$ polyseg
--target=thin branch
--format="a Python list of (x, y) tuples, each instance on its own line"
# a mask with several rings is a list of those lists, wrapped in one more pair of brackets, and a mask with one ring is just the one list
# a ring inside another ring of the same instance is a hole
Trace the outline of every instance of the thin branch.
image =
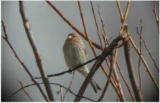
[(131, 36), (130, 37), (130, 41), (132, 45), (132, 46), (136, 52), (140, 57), (146, 69), (146, 70), (154, 84), (157, 90), (158, 93), (159, 88), (158, 84), (155, 79), (148, 65), (148, 64), (143, 55), (142, 56), (138, 47), (137, 47)]
[(120, 20), (122, 24), (123, 22), (123, 17), (124, 19), (121, 7), (119, 0), (116, 0), (116, 2), (118, 10), (120, 16)]
[(124, 16), (121, 9), (121, 6), (119, 0), (116, 0), (117, 7), (119, 12), (120, 18), (120, 22), (121, 20), (122, 25), (124, 25), (126, 20), (128, 16), (130, 5), (131, 5), (130, 0), (127, 2), (127, 5), (126, 10)]
[(106, 44), (109, 45), (109, 43), (107, 39), (107, 34), (105, 30), (105, 26), (103, 18), (101, 11), (102, 12), (101, 10), (103, 10), (99, 8), (101, 7), (98, 5), (98, 12), (100, 19), (100, 20), (102, 27), (103, 35), (102, 33), (103, 41), (105, 44), (106, 46)]
[(98, 102), (102, 101), (103, 98), (106, 92), (110, 82), (112, 73), (115, 68), (116, 59), (117, 57), (117, 52), (115, 48), (115, 53), (112, 53), (111, 56), (111, 65), (109, 75), (105, 86), (101, 95), (98, 100)]
[(95, 48), (94, 47), (90, 39), (89, 38), (86, 27), (83, 14), (82, 9), (80, 2), (81, 1), (76, 1), (78, 2), (79, 12), (80, 10), (80, 15), (83, 27), (84, 31), (86, 37), (88, 42), (89, 42), (89, 46), (90, 46), (93, 52), (94, 56), (96, 56)]
[[(87, 37), (79, 30), (77, 29), (79, 28), (76, 28), (64, 15), (60, 12), (61, 11), (57, 9), (59, 8), (55, 8), (57, 7), (53, 5), (50, 1), (46, 1), (47, 4), (60, 16), (67, 24), (81, 36), (86, 40), (87, 40)], [(92, 41), (91, 41), (93, 45), (97, 48), (102, 50), (101, 46), (100, 46)]]
[(159, 17), (157, 13), (157, 10), (156, 1), (154, 1), (154, 6), (153, 11), (157, 25), (159, 31)]
[(6, 35), (1, 37), (6, 41), (6, 42), (12, 51), (15, 57), (24, 69), (29, 76), (33, 83), (36, 85), (44, 99), (47, 101), (48, 101), (48, 98), (47, 97), (38, 83), (37, 83), (29, 70), (22, 60), (20, 59), (12, 45), (8, 39), (8, 37), (5, 27), (3, 20), (2, 22), (2, 26), (4, 31), (4, 35)]
[(146, 43), (144, 39), (142, 37), (140, 33), (142, 33), (137, 31), (137, 33), (139, 37), (142, 41), (144, 45), (145, 49), (146, 49), (154, 65), (158, 72), (159, 70), (159, 68), (157, 64), (155, 59), (151, 53), (150, 49), (148, 48)]
[[(137, 25), (136, 31), (139, 36), (139, 41), (140, 39), (139, 43), (140, 47), (140, 52), (142, 55), (142, 24), (140, 27), (140, 31)], [(138, 65), (138, 69), (139, 83), (139, 89), (141, 92), (142, 86), (141, 83), (142, 85), (141, 78), (140, 68), (141, 64), (141, 58), (139, 57)], [(142, 20), (140, 20), (140, 25), (142, 22)]]
[(67, 90), (66, 91), (63, 96), (62, 101), (64, 101), (66, 95), (70, 88), (71, 88), (72, 84), (74, 78), (75, 72), (73, 72), (72, 77)]
[(117, 68), (122, 79), (126, 86), (132, 100), (133, 102), (134, 100), (134, 96), (132, 94), (129, 84), (128, 84), (126, 79), (124, 77), (120, 69), (119, 65), (117, 65)]
[(59, 88), (61, 90), (57, 91), (57, 94), (60, 94), (60, 100), (62, 103), (63, 99), (63, 89), (60, 85)]
[[(129, 41), (125, 42), (124, 47), (124, 51), (126, 63), (129, 76), (130, 81), (132, 85), (131, 85), (133, 89), (134, 94), (136, 99), (136, 101), (142, 101), (142, 97), (143, 99), (141, 92), (140, 90), (139, 92), (136, 76), (135, 78), (135, 74), (134, 70), (135, 70), (132, 64), (130, 50), (129, 46), (129, 42), (127, 42)], [(122, 35), (128, 35), (129, 37), (128, 27), (126, 24), (123, 29), (122, 27), (121, 34)], [(130, 39), (128, 38), (127, 38), (128, 40)]]
[[(100, 58), (98, 58), (92, 67), (91, 70), (83, 83), (78, 93), (78, 95), (82, 96), (85, 91), (87, 86), (95, 73), (98, 69), (107, 56), (110, 55), (111, 52), (113, 52), (114, 48), (117, 47), (118, 43), (122, 40), (123, 40), (123, 37), (122, 36), (118, 36), (117, 38), (113, 40), (113, 41), (109, 46), (109, 47), (104, 49), (104, 50), (100, 56)], [(80, 97), (76, 97), (74, 101), (80, 101), (81, 98)]]
[(94, 8), (92, 1), (90, 1), (90, 3), (91, 7), (94, 20), (96, 26), (97, 34), (98, 35), (101, 46), (103, 49), (103, 46), (101, 38), (99, 29), (98, 24), (97, 22), (95, 13)]
[(23, 89), (23, 85), (21, 81), (19, 81), (19, 83), (23, 91), (32, 102), (33, 102), (33, 100), (31, 96), (29, 94), (25, 89), (24, 87)]
[(130, 0), (128, 0), (126, 9), (125, 13), (123, 17), (123, 21), (122, 24), (124, 25), (127, 18), (128, 17), (129, 9), (131, 5)]
[(27, 16), (25, 12), (23, 1), (19, 1), (19, 8), (23, 23), (24, 28), (27, 35), (28, 39), (33, 51), (37, 66), (39, 69), (39, 71), (42, 77), (42, 79), (45, 84), (46, 85), (44, 85), (48, 96), (50, 101), (54, 101), (54, 98), (51, 87), (50, 86), (48, 83), (49, 83), (49, 81), (46, 74), (45, 73), (44, 67), (43, 66), (42, 61), (40, 57), (39, 52), (37, 48), (33, 39), (33, 34), (32, 36), (31, 30)]
[[(69, 92), (75, 96), (78, 97), (80, 97), (70, 89), (69, 90), (68, 88), (58, 83), (48, 83), (51, 85), (55, 85), (63, 88), (67, 90), (67, 88)], [(15, 95), (22, 90), (22, 89), (27, 88), (31, 86), (34, 86), (36, 84), (30, 84), (26, 85), (21, 88), (20, 88), (11, 94), (9, 97), (11, 97)], [(79, 96), (82, 98), (86, 99), (90, 101), (94, 102), (96, 101), (92, 99), (84, 96)], [(40, 84), (45, 84), (43, 83), (37, 83)]]

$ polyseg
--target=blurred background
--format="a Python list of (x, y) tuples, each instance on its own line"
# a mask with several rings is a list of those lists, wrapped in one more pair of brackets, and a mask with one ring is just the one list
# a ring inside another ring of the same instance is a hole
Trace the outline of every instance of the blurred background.
[[(30, 24), (31, 24), (31, 28), (36, 45), (40, 53), (45, 70), (47, 74), (51, 74), (58, 73), (64, 71), (68, 69), (66, 65), (64, 60), (62, 48), (65, 40), (68, 34), (75, 31), (59, 17), (55, 11), (45, 2), (41, 1), (28, 1), (24, 3)], [(19, 10), (19, 5), (18, 1), (1, 1), (2, 15), (2, 19), (4, 22), (8, 34), (9, 40), (18, 54), (18, 55), (27, 66), (29, 70), (33, 75), (35, 77), (39, 77), (40, 75), (37, 67), (35, 61), (31, 47), (29, 43), (22, 23), (22, 19)], [(149, 1), (132, 1), (127, 22), (129, 26), (129, 32), (139, 48), (139, 39), (136, 33), (136, 28), (140, 23), (140, 19), (142, 19), (142, 24), (143, 28), (142, 35), (146, 42), (149, 49), (156, 60), (157, 65), (159, 63), (158, 58), (159, 43), (158, 41), (159, 35), (157, 26), (153, 12), (153, 2)], [(25, 85), (32, 83), (29, 77), (20, 64), (14, 56), (11, 50), (6, 42), (1, 38), (2, 55), (1, 56), (2, 64), (1, 68), (2, 72), (2, 82), (1, 80), (2, 88), (2, 97), (1, 97), (3, 101), (30, 101), (30, 99), (25, 95), (23, 91), (18, 92), (18, 93), (10, 98), (7, 98), (9, 95), (21, 87), (18, 81), (20, 81)], [(93, 3), (95, 8), (96, 16), (98, 20), (98, 24), (100, 25), (100, 21), (99, 19), (97, 5), (101, 7), (105, 25), (105, 29), (107, 33), (107, 36), (110, 42), (119, 35), (119, 31), (121, 26), (117, 7), (115, 1), (94, 1)], [(57, 2), (53, 0), (52, 2), (79, 30), (83, 32), (83, 28), (80, 16), (77, 2), (73, 1), (66, 2), (66, 1)], [(144, 97), (144, 101), (158, 101), (159, 93), (155, 88), (153, 83), (149, 77), (145, 69), (143, 64), (141, 64), (142, 90)], [(100, 44), (98, 38), (94, 21), (92, 14), (90, 3), (88, 0), (81, 2), (87, 29), (90, 39)], [(129, 80), (125, 61), (124, 56), (123, 48), (120, 48), (118, 55), (119, 64), (121, 70), (128, 82), (131, 88)], [(67, 87), (73, 75), (67, 73), (67, 74), (61, 76), (50, 78), (50, 82), (59, 83)], [(85, 78), (80, 74), (76, 72), (74, 78), (71, 88), (77, 94), (81, 86)], [(107, 79), (100, 67), (93, 77), (103, 89), (107, 80)], [(36, 86), (26, 88), (26, 91), (30, 94), (34, 101), (44, 101)], [(148, 62), (148, 64), (152, 71), (158, 82), (159, 80), (159, 74), (153, 64), (153, 63), (143, 45), (142, 51), (145, 58)], [(116, 93), (110, 84), (109, 87), (104, 97), (103, 101), (116, 101), (117, 97)], [(91, 98), (95, 100), (99, 98), (101, 92), (99, 92), (96, 95), (89, 84), (84, 94), (83, 95)], [(131, 101), (129, 94), (126, 87), (123, 82), (121, 77), (119, 77), (124, 92), (126, 101)], [(138, 61), (138, 57), (133, 49), (131, 49), (135, 71), (137, 72)], [(56, 86), (52, 85), (52, 89), (57, 102), (60, 101), (60, 95), (57, 94), (60, 88)], [(94, 56), (87, 42), (84, 41), (86, 45), (88, 57), (91, 60)], [(64, 101), (73, 101), (75, 97), (72, 94), (68, 93)], [(121, 2), (122, 10), (124, 13), (127, 2)], [(97, 50), (97, 54), (101, 54), (101, 51)], [(91, 67), (94, 62), (87, 65)], [(80, 101), (87, 101), (89, 100), (83, 99)], [(36, 81), (41, 82), (41, 79)], [(3, 36), (3, 29), (1, 29)], [(43, 84), (42, 87), (44, 89)], [(157, 4), (158, 7), (158, 1)]]

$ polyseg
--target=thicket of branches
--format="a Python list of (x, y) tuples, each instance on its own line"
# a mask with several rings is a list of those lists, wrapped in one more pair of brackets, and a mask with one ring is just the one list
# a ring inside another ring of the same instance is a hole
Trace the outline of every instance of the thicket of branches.
[[(107, 36), (105, 29), (105, 25), (103, 19), (101, 9), (102, 8), (98, 7), (98, 15), (96, 16), (94, 4), (90, 0), (91, 11), (93, 15), (94, 23), (96, 27), (97, 35), (99, 39), (100, 44), (96, 43), (89, 38), (88, 32), (86, 28), (86, 22), (84, 21), (84, 17), (82, 7), (80, 1), (77, 1), (84, 31), (81, 31), (69, 20), (63, 14), (54, 4), (49, 1), (45, 1), (53, 10), (53, 12), (56, 12), (64, 21), (66, 23), (78, 34), (85, 40), (88, 42), (91, 49), (94, 55), (94, 57), (83, 64), (78, 65), (74, 68), (70, 69), (66, 69), (66, 70), (59, 73), (48, 75), (46, 73), (42, 61), (40, 57), (40, 52), (36, 45), (30, 28), (31, 28), (27, 14), (25, 10), (24, 3), (23, 1), (19, 1), (19, 10), (23, 23), (24, 28), (31, 47), (34, 54), (35, 61), (37, 65), (38, 69), (40, 73), (40, 77), (36, 77), (31, 73), (26, 65), (23, 61), (19, 56), (9, 40), (6, 29), (5, 24), (2, 19), (2, 27), (3, 33), (2, 37), (6, 42), (12, 51), (16, 58), (30, 78), (33, 83), (28, 85), (24, 85), (20, 80), (19, 82), (21, 86), (18, 90), (13, 93), (7, 98), (11, 97), (20, 91), (23, 91), (26, 95), (32, 101), (37, 101), (32, 99), (29, 92), (25, 89), (34, 85), (38, 88), (41, 94), (45, 101), (55, 101), (55, 95), (51, 89), (52, 85), (55, 85), (60, 87), (59, 95), (61, 96), (61, 100), (63, 102), (68, 91), (75, 96), (74, 101), (79, 101), (83, 98), (92, 101), (103, 101), (104, 96), (108, 90), (108, 86), (111, 84), (117, 96), (116, 101), (125, 101), (124, 91), (123, 90), (119, 78), (121, 77), (128, 91), (132, 101), (143, 101), (143, 96), (141, 84), (141, 80), (140, 65), (143, 64), (148, 75), (149, 76), (158, 92), (159, 88), (158, 81), (156, 81), (155, 77), (152, 72), (152, 70), (148, 64), (147, 61), (143, 55), (142, 50), (142, 46), (144, 46), (156, 69), (159, 73), (159, 68), (157, 63), (141, 34), (142, 34), (143, 27), (140, 20), (140, 25), (136, 28), (139, 41), (139, 46), (137, 46), (131, 36), (130, 31), (128, 31), (128, 26), (126, 21), (128, 16), (131, 3), (132, 2), (128, 1), (124, 12), (122, 12), (121, 7), (120, 1), (116, 1), (118, 11), (121, 24), (121, 28), (118, 35), (113, 41), (109, 42)], [(89, 63), (95, 61), (91, 68), (90, 72), (87, 77), (86, 77), (77, 94), (71, 90), (71, 86), (74, 78), (74, 73), (72, 74), (72, 78), (70, 82), (68, 87), (62, 85), (58, 83), (50, 83), (48, 79), (52, 77), (59, 76), (74, 71), (80, 67)], [(105, 75), (107, 79), (106, 83), (98, 100), (94, 100), (91, 98), (83, 96), (84, 93), (90, 81), (98, 69), (101, 69)], [(128, 82), (124, 76), (118, 63), (117, 57), (119, 48), (124, 48), (124, 52), (126, 64), (125, 64), (127, 68), (130, 82)], [(135, 67), (133, 66), (131, 54), (130, 49), (134, 49), (139, 58), (138, 67), (138, 74), (135, 73)], [(159, 19), (157, 11), (156, 2), (153, 2), (153, 12), (155, 17), (155, 21), (157, 24), (157, 29), (159, 29)], [(96, 50), (97, 48), (103, 52), (99, 55), (97, 55)], [(97, 21), (97, 17), (100, 19), (101, 25), (98, 25)], [(105, 63), (108, 65), (106, 67), (102, 66), (101, 63)], [(37, 82), (37, 79), (42, 79), (42, 82)], [(40, 85), (44, 85), (45, 89), (42, 89)], [(62, 95), (62, 88), (66, 90)], [(132, 83), (130, 88), (129, 83)], [(101, 29), (99, 29), (102, 28), (102, 32)]]

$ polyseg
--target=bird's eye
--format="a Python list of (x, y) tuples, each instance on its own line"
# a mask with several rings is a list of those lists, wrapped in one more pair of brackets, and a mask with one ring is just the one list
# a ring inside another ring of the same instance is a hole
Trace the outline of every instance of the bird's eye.
[(73, 38), (73, 36), (69, 35), (68, 37), (69, 39)]

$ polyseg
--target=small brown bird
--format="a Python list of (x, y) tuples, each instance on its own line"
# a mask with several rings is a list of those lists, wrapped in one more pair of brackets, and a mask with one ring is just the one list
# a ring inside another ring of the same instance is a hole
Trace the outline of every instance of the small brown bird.
[[(82, 40), (80, 39), (79, 35), (72, 33), (70, 33), (65, 41), (63, 48), (64, 55), (65, 61), (67, 65), (69, 68), (73, 68), (78, 65), (87, 62), (87, 56), (85, 48)], [(87, 65), (82, 66), (81, 68), (77, 69), (79, 73), (80, 72), (84, 77), (88, 77), (87, 76), (89, 72), (89, 70), (87, 66)], [(94, 91), (95, 91), (96, 94), (97, 92), (97, 90), (101, 90), (101, 89), (96, 82), (92, 79), (91, 82), (91, 86), (92, 86)]]

